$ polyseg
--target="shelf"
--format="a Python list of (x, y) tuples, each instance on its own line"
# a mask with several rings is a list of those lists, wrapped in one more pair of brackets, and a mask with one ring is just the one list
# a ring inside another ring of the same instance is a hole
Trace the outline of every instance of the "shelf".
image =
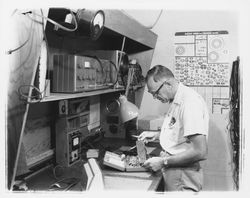
[[(125, 43), (124, 50), (127, 54), (131, 54), (141, 52), (148, 50), (154, 49), (156, 44), (157, 39), (157, 35), (152, 31), (141, 24), (137, 21), (120, 10), (104, 9), (105, 17), (105, 22), (103, 31), (100, 37), (95, 41), (91, 40), (88, 36), (81, 36), (81, 33), (77, 32), (65, 32), (61, 31), (59, 32), (54, 30), (54, 25), (50, 23), (46, 23), (46, 34), (49, 46), (52, 48), (57, 48), (65, 50), (68, 52), (73, 54), (82, 52), (84, 50), (120, 50), (122, 45), (123, 37), (126, 37), (126, 41)], [(64, 8), (49, 8), (48, 18), (59, 23), (64, 20), (67, 13), (69, 13), (69, 10)], [(85, 32), (88, 32), (87, 28)]]
[(85, 97), (93, 96), (103, 94), (115, 92), (121, 92), (126, 90), (123, 88), (119, 88), (117, 89), (104, 89), (100, 90), (92, 91), (77, 93), (51, 93), (51, 95), (42, 99), (40, 102), (47, 102), (60, 100), (69, 99)]

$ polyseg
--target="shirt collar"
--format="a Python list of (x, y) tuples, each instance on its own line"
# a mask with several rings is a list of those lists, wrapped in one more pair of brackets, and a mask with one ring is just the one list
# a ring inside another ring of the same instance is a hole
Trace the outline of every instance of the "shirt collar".
[(178, 85), (177, 91), (174, 98), (173, 103), (178, 104), (182, 103), (181, 102), (181, 97), (183, 90), (182, 92), (183, 88), (183, 85), (180, 81)]

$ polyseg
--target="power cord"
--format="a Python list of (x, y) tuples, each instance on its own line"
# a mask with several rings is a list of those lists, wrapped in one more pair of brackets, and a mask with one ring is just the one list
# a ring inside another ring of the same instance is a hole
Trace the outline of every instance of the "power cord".
[(54, 25), (58, 28), (60, 28), (66, 31), (71, 32), (75, 32), (73, 31), (77, 30), (78, 26), (76, 18), (73, 12), (69, 9), (70, 13), (71, 14), (74, 21), (75, 27), (72, 29), (68, 28), (64, 26), (63, 26), (57, 22), (49, 18), (42, 15), (37, 14), (33, 12), (32, 12), (33, 14), (46, 20)]
[(29, 34), (26, 40), (19, 46), (13, 49), (8, 50), (6, 53), (8, 55), (12, 54), (14, 52), (19, 50), (27, 44), (30, 39), (32, 31), (31, 31), (33, 27), (34, 23), (34, 21), (32, 21), (29, 29)]

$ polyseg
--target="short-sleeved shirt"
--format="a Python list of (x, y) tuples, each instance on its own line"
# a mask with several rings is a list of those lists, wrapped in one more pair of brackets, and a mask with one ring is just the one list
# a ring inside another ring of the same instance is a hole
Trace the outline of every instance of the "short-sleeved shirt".
[(173, 101), (170, 107), (168, 112), (165, 117), (162, 127), (160, 138), (160, 143), (163, 148), (170, 153), (174, 154), (183, 151), (184, 148), (181, 147), (182, 143), (186, 142), (188, 136), (198, 134), (202, 134), (208, 136), (209, 115), (206, 102), (204, 100), (201, 95), (200, 95), (194, 90), (186, 86), (179, 82), (178, 88)]

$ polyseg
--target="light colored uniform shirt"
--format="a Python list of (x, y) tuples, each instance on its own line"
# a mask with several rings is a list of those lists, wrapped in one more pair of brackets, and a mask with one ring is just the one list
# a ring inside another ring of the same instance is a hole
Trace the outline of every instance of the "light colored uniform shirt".
[(164, 150), (171, 154), (176, 154), (182, 152), (186, 150), (189, 144), (185, 142), (187, 142), (187, 136), (198, 134), (202, 134), (208, 136), (209, 115), (207, 105), (201, 95), (200, 96), (197, 92), (181, 83), (179, 83), (177, 91), (174, 99), (170, 107), (168, 112), (165, 116), (160, 135), (160, 144)]

